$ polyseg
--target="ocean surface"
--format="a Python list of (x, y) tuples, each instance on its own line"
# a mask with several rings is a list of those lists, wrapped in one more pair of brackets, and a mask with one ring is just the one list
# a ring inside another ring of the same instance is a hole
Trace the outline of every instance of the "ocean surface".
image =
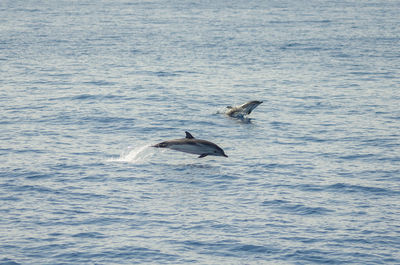
[[(273, 264), (400, 264), (400, 2), (379, 0), (363, 1), (301, 1), (223, 1), (179, 1), (175, 0), (133, 1), (36, 1), (2, 0), (0, 6), (0, 264)], [(220, 145), (229, 157), (204, 157), (175, 151), (148, 147), (159, 142), (184, 137), (186, 132)], [(222, 114), (226, 106), (245, 103), (250, 100), (264, 100), (247, 119), (235, 119)]]

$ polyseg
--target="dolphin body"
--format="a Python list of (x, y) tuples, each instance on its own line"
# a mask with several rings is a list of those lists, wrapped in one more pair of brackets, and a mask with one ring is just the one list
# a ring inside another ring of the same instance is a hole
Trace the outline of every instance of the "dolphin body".
[(211, 142), (204, 140), (194, 138), (190, 133), (186, 131), (186, 137), (181, 139), (176, 139), (162, 142), (152, 146), (158, 148), (167, 148), (178, 151), (194, 154), (200, 155), (199, 158), (202, 158), (208, 155), (221, 156), (228, 157), (224, 152), (222, 148)]
[(250, 101), (248, 102), (238, 106), (232, 107), (233, 106), (228, 106), (226, 111), (225, 114), (227, 114), (229, 116), (237, 118), (242, 118), (246, 115), (249, 115), (256, 107), (262, 103), (264, 103), (261, 101)]

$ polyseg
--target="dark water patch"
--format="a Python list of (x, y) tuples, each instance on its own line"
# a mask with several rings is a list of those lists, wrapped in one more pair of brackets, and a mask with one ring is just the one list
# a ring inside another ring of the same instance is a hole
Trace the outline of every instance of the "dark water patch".
[(317, 19), (313, 20), (272, 20), (267, 23), (276, 24), (294, 24), (299, 25), (297, 24), (304, 23), (305, 25), (312, 24), (328, 24), (334, 22), (333, 20), (328, 19), (324, 19), (318, 20), (320, 19)]
[(306, 265), (307, 264), (349, 264), (345, 258), (341, 257), (335, 257), (338, 256), (333, 253), (333, 252), (318, 250), (320, 249), (309, 249), (305, 250), (297, 250), (291, 253), (285, 255), (284, 258), (286, 260), (291, 260), (297, 263), (300, 261), (301, 263), (298, 264), (303, 264), (304, 261)]
[(294, 167), (298, 165), (299, 164), (283, 163), (270, 163), (268, 164), (262, 164), (261, 166), (264, 168), (270, 169), (274, 168), (289, 169)]
[(237, 240), (225, 240), (216, 242), (206, 241), (186, 240), (188, 241), (171, 241), (168, 243), (182, 246), (186, 251), (190, 250), (209, 255), (227, 257), (235, 257), (240, 258), (249, 255), (255, 256), (263, 254), (264, 255), (279, 253), (281, 250), (273, 246), (267, 245), (244, 244), (236, 241)]
[(136, 264), (159, 263), (159, 264), (176, 262), (179, 258), (179, 256), (172, 254), (165, 253), (161, 250), (137, 246), (125, 246), (123, 247), (115, 247), (105, 250), (101, 248), (95, 249), (88, 251), (78, 251), (78, 250), (66, 253), (55, 255), (55, 258), (60, 261), (79, 263), (90, 263), (94, 260), (100, 260), (106, 264), (116, 263), (125, 264), (129, 261), (129, 264)]
[(85, 117), (81, 118), (81, 122), (86, 124), (92, 122), (102, 124), (115, 124), (120, 125), (114, 129), (116, 129), (120, 127), (121, 126), (120, 124), (129, 124), (131, 127), (134, 126), (134, 122), (137, 120), (133, 118), (126, 118), (107, 116), (88, 116), (90, 117)]
[(281, 239), (289, 241), (299, 242), (307, 244), (317, 243), (322, 241), (323, 240), (316, 238), (302, 237), (296, 236), (292, 236), (294, 237), (281, 237)]
[[(199, 162), (193, 162), (195, 163), (191, 163), (173, 164), (168, 164), (166, 165), (169, 169), (173, 171), (186, 172), (192, 174), (194, 169), (198, 174), (205, 174), (214, 173), (219, 167), (212, 164), (207, 164)], [(194, 156), (193, 156), (194, 159), (198, 157)]]
[(169, 72), (161, 71), (157, 71), (159, 72), (154, 72), (155, 75), (159, 77), (174, 77), (179, 75), (178, 73), (174, 72)]
[(138, 71), (134, 74), (141, 75), (151, 76), (162, 77), (175, 77), (180, 76), (181, 73), (174, 71)]
[[(84, 152), (73, 152), (69, 154), (76, 156), (81, 156), (90, 157), (94, 158), (102, 156), (104, 154), (101, 152), (88, 151)], [(100, 162), (96, 162), (94, 163), (87, 163), (84, 165), (80, 165), (78, 166), (85, 169), (87, 168), (91, 168), (104, 166), (105, 164)], [(64, 163), (63, 165), (65, 165)]]
[(84, 84), (98, 86), (112, 86), (116, 84), (115, 82), (111, 82), (103, 80), (98, 80), (94, 81), (87, 81), (82, 83)]
[(55, 175), (51, 174), (34, 174), (32, 175), (26, 176), (27, 179), (34, 180), (38, 180), (42, 179), (51, 178)]
[[(23, 250), (25, 253), (29, 253), (32, 255), (39, 255), (44, 253), (47, 251), (54, 251), (60, 249), (64, 249), (72, 246), (72, 243), (50, 243), (52, 244), (34, 245), (30, 245), (24, 248)], [(33, 241), (35, 241), (38, 239), (32, 238), (27, 238)]]
[[(83, 208), (78, 208), (80, 207), (73, 209), (62, 209), (53, 211), (52, 214), (56, 215), (65, 216), (85, 215), (92, 213)], [(51, 223), (50, 223), (46, 225), (49, 225), (51, 226), (55, 224)]]
[(23, 178), (32, 179), (39, 179), (52, 177), (58, 175), (58, 173), (48, 172), (32, 171), (20, 168), (15, 168), (17, 169), (13, 169), (7, 172), (2, 173), (2, 176), (7, 177), (5, 176), (15, 179)]
[(82, 238), (99, 239), (105, 238), (107, 237), (103, 234), (98, 232), (81, 232), (83, 233), (78, 233), (71, 236), (74, 238)]
[(2, 258), (0, 261), (0, 265), (22, 265), (22, 263), (15, 262), (14, 260), (7, 258)]
[(180, 74), (199, 74), (200, 72), (193, 71), (187, 70), (177, 70), (179, 71), (175, 71), (175, 73)]
[(353, 71), (348, 73), (351, 74), (358, 76), (367, 76), (369, 77), (364, 80), (376, 80), (372, 77), (374, 77), (378, 79), (382, 78), (391, 79), (395, 78), (397, 76), (395, 73), (391, 72), (376, 72), (358, 71)]
[(304, 145), (307, 143), (304, 141), (299, 141), (295, 139), (291, 139), (291, 138), (286, 140), (280, 139), (273, 140), (274, 145), (275, 144), (282, 145), (297, 146)]
[(286, 50), (303, 51), (314, 52), (325, 51), (329, 51), (333, 49), (327, 47), (319, 46), (314, 42), (305, 43), (293, 42), (291, 43), (285, 44), (280, 47), (281, 50)]
[(299, 141), (300, 142), (306, 143), (310, 142), (321, 143), (335, 141), (334, 139), (326, 139), (310, 135), (305, 135), (307, 136), (293, 137), (291, 138)]
[(373, 170), (361, 172), (364, 174), (364, 173), (372, 176), (375, 176), (377, 181), (381, 182), (385, 182), (384, 183), (389, 180), (393, 180), (396, 183), (400, 181), (400, 167), (399, 169), (387, 170)]
[(330, 210), (324, 207), (314, 207), (306, 206), (302, 204), (290, 204), (282, 207), (280, 207), (280, 209), (288, 213), (290, 213), (298, 215), (326, 215), (326, 214), (334, 212), (333, 210)]
[(15, 202), (22, 201), (22, 199), (18, 197), (12, 196), (0, 196), (0, 201), (4, 201), (5, 203), (10, 202)]
[(395, 115), (392, 116), (388, 116), (389, 120), (390, 119), (396, 120), (394, 121), (400, 120), (400, 114), (399, 116)]
[[(186, 180), (178, 179), (180, 180), (173, 178), (160, 178), (156, 180), (157, 182), (166, 183), (173, 183), (177, 184), (182, 183), (186, 183)], [(196, 181), (195, 184), (197, 183)]]
[(258, 253), (262, 253), (266, 254), (279, 252), (279, 250), (275, 248), (262, 246), (261, 245), (257, 245), (241, 244), (242, 245), (234, 246), (234, 247), (230, 249), (230, 251), (235, 252), (244, 252), (249, 254), (252, 253), (256, 254)]
[(267, 200), (263, 202), (262, 201), (262, 205), (267, 206), (277, 206), (284, 205), (289, 203), (290, 202), (286, 200), (282, 200), (276, 199), (278, 200)]
[(15, 8), (14, 11), (17, 12), (26, 12), (30, 13), (43, 12), (43, 10), (36, 8), (27, 8), (17, 7), (19, 8)]
[(208, 176), (207, 174), (207, 178), (216, 180), (220, 180), (222, 184), (223, 183), (231, 183), (230, 181), (236, 180), (240, 177), (229, 174), (209, 174)]
[(7, 113), (12, 114), (18, 114), (22, 112), (20, 111), (29, 110), (27, 111), (34, 110), (44, 110), (48, 107), (43, 105), (37, 104), (22, 104), (20, 105), (13, 105), (5, 107), (5, 110), (10, 111)]
[(319, 215), (326, 215), (334, 212), (334, 211), (324, 207), (313, 207), (298, 203), (299, 204), (292, 203), (288, 201), (284, 200), (267, 200), (262, 203), (263, 206), (271, 207), (275, 209), (279, 212), (283, 212), (287, 214), (301, 215), (303, 216), (314, 215), (318, 216)]
[(106, 181), (109, 174), (105, 173), (97, 173), (93, 174), (87, 175), (81, 178), (80, 181), (96, 182), (95, 183)]
[(396, 163), (400, 162), (400, 156), (396, 157), (392, 157), (388, 156), (389, 157), (381, 157), (376, 160), (378, 161), (380, 161), (383, 162), (381, 161)]
[(145, 51), (144, 50), (132, 48), (133, 49), (128, 50), (131, 51), (129, 52), (136, 55), (137, 54), (145, 54), (149, 53)]
[(270, 122), (270, 124), (274, 129), (278, 129), (283, 130), (281, 129), (286, 129), (290, 126), (292, 126), (292, 123), (284, 122), (276, 121), (272, 121), (274, 122)]
[(108, 100), (129, 101), (135, 99), (134, 97), (125, 96), (112, 94), (78, 94), (80, 95), (70, 96), (66, 96), (50, 98), (47, 100), (52, 101), (64, 101), (66, 102), (71, 101), (92, 102), (103, 102), (104, 100)]
[[(297, 105), (293, 106), (296, 108), (301, 107), (308, 108), (323, 105), (324, 102), (321, 101), (325, 99), (321, 96), (313, 95), (305, 95), (301, 96), (299, 95), (295, 95), (291, 97), (295, 99), (300, 99), (305, 101), (308, 102), (313, 102), (313, 105), (307, 105), (301, 104), (302, 105)], [(317, 100), (317, 102), (314, 102), (314, 100)]]
[(337, 158), (341, 159), (348, 160), (353, 160), (364, 159), (373, 157), (377, 156), (374, 154), (354, 154), (352, 155), (340, 156)]
[(368, 139), (363, 139), (362, 138), (361, 143), (369, 146), (373, 146), (380, 147), (378, 146), (387, 147), (399, 147), (400, 145), (400, 144), (398, 141), (398, 140), (400, 136), (398, 135), (394, 135), (389, 138), (387, 137), (383, 137)]
[(385, 195), (389, 196), (396, 195), (400, 195), (400, 192), (392, 190), (386, 188), (374, 187), (365, 186), (349, 184), (341, 183), (330, 185), (325, 187), (326, 190), (335, 191), (333, 192), (354, 193), (363, 193), (379, 195), (385, 196)]
[[(58, 226), (67, 226), (74, 227), (83, 226), (100, 225), (100, 223), (102, 227), (109, 226), (113, 226), (117, 224), (119, 224), (125, 220), (123, 218), (113, 217), (93, 217), (92, 218), (91, 213), (85, 214), (79, 214), (81, 215), (79, 219), (77, 218), (67, 218), (52, 220), (46, 220), (46, 222), (37, 222), (38, 225), (51, 227)], [(73, 215), (76, 216), (76, 213)]]
[(301, 184), (299, 185), (295, 185), (295, 188), (297, 188), (303, 191), (319, 192), (324, 190), (324, 187), (320, 186), (321, 185), (309, 184)]
[(92, 192), (74, 192), (70, 191), (68, 194), (69, 199), (70, 198), (78, 201), (93, 200), (107, 199), (109, 198), (107, 195), (99, 194)]
[(58, 232), (55, 232), (47, 234), (52, 237), (61, 237), (66, 235), (63, 233)]
[(10, 184), (6, 185), (1, 185), (4, 187), (10, 190), (10, 191), (19, 192), (24, 192), (22, 193), (29, 192), (33, 192), (44, 195), (45, 194), (56, 194), (59, 192), (58, 190), (43, 186), (39, 185), (19, 185)]
[(65, 162), (57, 162), (49, 164), (48, 167), (50, 170), (54, 170), (53, 173), (54, 171), (53, 175), (56, 176), (61, 177), (62, 180), (64, 176), (65, 175), (61, 172), (65, 172), (67, 170), (79, 170), (81, 167), (81, 165), (77, 163), (71, 163), (65, 159), (58, 159), (61, 161), (67, 161)]
[(71, 97), (69, 97), (64, 99), (77, 100), (84, 100), (93, 99), (93, 100), (97, 98), (99, 96), (95, 95), (87, 94), (82, 94), (80, 95), (79, 95)]

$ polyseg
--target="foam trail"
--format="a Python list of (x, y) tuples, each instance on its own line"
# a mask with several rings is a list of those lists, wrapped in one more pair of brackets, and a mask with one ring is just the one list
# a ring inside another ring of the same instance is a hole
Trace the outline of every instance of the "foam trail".
[(149, 157), (153, 154), (151, 146), (148, 144), (145, 145), (136, 147), (130, 147), (121, 154), (119, 158), (112, 158), (107, 161), (119, 162), (123, 162), (136, 163), (143, 162)]

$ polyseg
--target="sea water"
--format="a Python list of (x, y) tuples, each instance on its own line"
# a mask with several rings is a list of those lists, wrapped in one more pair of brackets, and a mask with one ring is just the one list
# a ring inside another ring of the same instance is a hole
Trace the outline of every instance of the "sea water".
[[(269, 1), (173, 1), (17, 1), (1, 0), (0, 8), (0, 264), (381, 264), (400, 264), (400, 9), (399, 1)], [(211, 141), (222, 147), (229, 157), (204, 157), (150, 147), (159, 142), (183, 137), (188, 130), (194, 137)], [(263, 100), (246, 120), (234, 119), (221, 114), (226, 106), (242, 104), (250, 100)]]

